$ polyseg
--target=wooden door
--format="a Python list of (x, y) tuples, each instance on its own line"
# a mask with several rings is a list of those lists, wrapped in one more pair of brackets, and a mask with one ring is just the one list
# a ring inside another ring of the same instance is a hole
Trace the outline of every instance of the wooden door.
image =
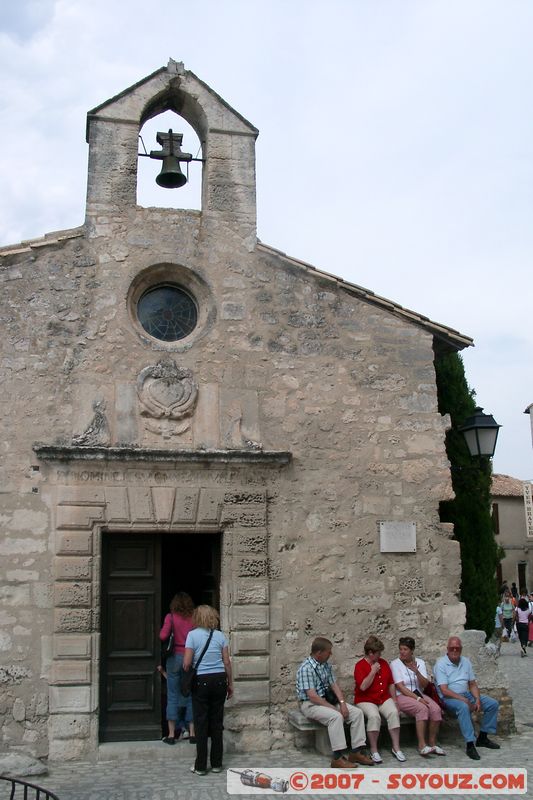
[(106, 533), (103, 537), (102, 556), (100, 714), (100, 741), (119, 741), (159, 739), (161, 734), (161, 710), (156, 669), (160, 655), (159, 632), (161, 613), (160, 573), (161, 569), (160, 538), (158, 534), (148, 535), (132, 533), (120, 534)]

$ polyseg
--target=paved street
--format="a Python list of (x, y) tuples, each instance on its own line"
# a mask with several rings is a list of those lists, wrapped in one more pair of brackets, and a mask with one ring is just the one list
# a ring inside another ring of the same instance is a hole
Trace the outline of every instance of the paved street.
[[(193, 762), (195, 748), (186, 741), (171, 747), (162, 743), (133, 743), (129, 745), (106, 745), (101, 748), (101, 759), (97, 764), (79, 763), (51, 767), (49, 775), (38, 782), (56, 792), (61, 800), (193, 800), (227, 800), (226, 773), (208, 775), (203, 777), (192, 774), (189, 769)], [(445, 742), (448, 757), (428, 760), (419, 756), (413, 744), (405, 745), (407, 760), (405, 768), (452, 767), (524, 767), (529, 769), (533, 751), (533, 648), (529, 649), (530, 657), (521, 659), (518, 644), (502, 645), (501, 666), (508, 676), (510, 691), (513, 698), (518, 730), (516, 735), (498, 740), (503, 748), (499, 751), (480, 749), (482, 761), (474, 762), (466, 757), (462, 741)], [(311, 751), (274, 752), (252, 754), (226, 754), (225, 767), (261, 769), (272, 774), (276, 768), (328, 768), (328, 758)], [(399, 766), (391, 754), (383, 750), (384, 768), (395, 768)], [(455, 797), (471, 797), (475, 795), (455, 795)], [(417, 795), (422, 800), (430, 795)], [(308, 799), (314, 795), (299, 795)], [(347, 796), (330, 794), (329, 797)], [(391, 799), (400, 795), (387, 795)]]

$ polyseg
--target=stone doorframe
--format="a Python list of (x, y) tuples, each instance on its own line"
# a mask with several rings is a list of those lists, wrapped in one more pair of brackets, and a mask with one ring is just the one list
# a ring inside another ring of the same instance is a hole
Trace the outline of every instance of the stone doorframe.
[(261, 479), (257, 471), (250, 486), (250, 475), (224, 466), (217, 470), (191, 469), (162, 468), (113, 466), (92, 464), (62, 464), (46, 489), (54, 512), (53, 601), (54, 624), (49, 675), (49, 758), (53, 760), (78, 758), (96, 752), (98, 745), (99, 645), (101, 554), (102, 531), (123, 532), (130, 531), (180, 533), (220, 532), (222, 536), (220, 593), (221, 628), (229, 635), (236, 689), (235, 712), (240, 705), (268, 706), (270, 700), (269, 681), (270, 614), (268, 572), (268, 538), (266, 476)]

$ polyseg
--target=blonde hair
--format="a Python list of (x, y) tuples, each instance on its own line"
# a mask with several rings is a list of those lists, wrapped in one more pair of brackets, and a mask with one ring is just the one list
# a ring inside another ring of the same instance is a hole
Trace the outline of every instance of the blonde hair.
[(200, 605), (193, 611), (193, 623), (196, 627), (210, 629), (214, 629), (218, 627), (220, 618), (217, 610), (209, 605)]

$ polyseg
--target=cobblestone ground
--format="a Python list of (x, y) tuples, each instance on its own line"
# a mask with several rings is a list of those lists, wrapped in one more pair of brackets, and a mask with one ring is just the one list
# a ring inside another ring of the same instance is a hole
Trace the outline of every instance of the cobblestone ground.
[[(162, 743), (138, 743), (102, 746), (99, 763), (72, 763), (51, 766), (49, 775), (39, 781), (41, 785), (55, 791), (61, 800), (186, 800), (227, 800), (226, 773), (198, 776), (190, 772), (195, 748), (185, 741), (171, 747)], [(466, 757), (463, 742), (459, 739), (445, 742), (448, 757), (428, 760), (419, 756), (412, 743), (405, 746), (407, 760), (403, 768), (449, 767), (454, 768), (486, 768), (522, 767), (529, 769), (533, 752), (533, 647), (528, 658), (520, 658), (518, 644), (503, 644), (500, 664), (509, 679), (510, 693), (513, 699), (518, 731), (516, 735), (499, 739), (501, 750), (495, 751), (480, 749), (482, 761), (474, 762)], [(328, 759), (312, 751), (273, 751), (254, 754), (227, 754), (224, 765), (228, 768), (255, 768), (273, 774), (277, 768), (328, 768)], [(390, 753), (382, 750), (384, 761), (383, 767), (397, 769), (399, 765)], [(416, 795), (423, 800), (436, 795)], [(463, 794), (453, 796), (463, 798), (476, 796)], [(348, 796), (328, 794), (329, 798)], [(303, 798), (310, 798), (317, 795), (299, 795)], [(387, 795), (391, 800), (400, 795)], [(533, 797), (533, 792), (530, 788), (528, 797)]]

